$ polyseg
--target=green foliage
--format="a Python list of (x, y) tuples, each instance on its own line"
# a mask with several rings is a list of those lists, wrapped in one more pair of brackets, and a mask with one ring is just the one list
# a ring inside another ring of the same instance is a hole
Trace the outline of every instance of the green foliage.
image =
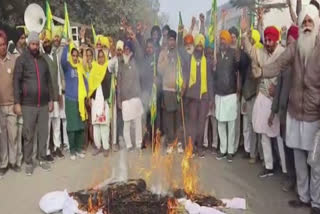
[[(74, 22), (89, 25), (93, 24), (97, 32), (97, 34), (102, 33), (113, 35), (118, 32), (120, 23), (122, 17), (126, 17), (129, 22), (134, 25), (140, 20), (151, 23), (146, 24), (152, 24), (156, 18), (157, 18), (160, 6), (159, 0), (65, 0), (68, 6), (68, 10), (71, 24)], [(23, 17), (24, 11), (28, 4), (32, 3), (36, 3), (45, 8), (45, 0), (0, 0), (0, 20), (3, 22), (13, 26), (24, 24)], [(63, 6), (64, 0), (49, 0), (52, 12), (53, 15), (62, 18), (64, 17), (64, 11)]]

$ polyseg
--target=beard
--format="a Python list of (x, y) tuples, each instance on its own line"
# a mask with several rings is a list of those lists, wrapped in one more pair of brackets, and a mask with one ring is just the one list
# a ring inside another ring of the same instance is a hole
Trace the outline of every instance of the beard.
[(307, 28), (303, 28), (299, 30), (298, 47), (298, 48), (302, 62), (306, 65), (310, 56), (311, 56), (314, 49), (315, 48), (316, 40), (318, 32), (317, 28), (311, 29)]
[(38, 57), (39, 55), (39, 50), (37, 49), (30, 49), (29, 47), (29, 50), (32, 56), (34, 57)]
[(203, 53), (203, 51), (200, 51), (196, 49), (196, 51), (195, 49), (193, 53), (195, 57), (195, 58), (200, 59), (202, 57)]
[(129, 64), (132, 54), (131, 52), (129, 55), (123, 54), (123, 58), (124, 62), (126, 65)]
[(52, 46), (43, 46), (43, 48), (46, 54), (50, 54), (52, 49)]
[(194, 46), (186, 46), (186, 52), (191, 55), (193, 54), (194, 50)]

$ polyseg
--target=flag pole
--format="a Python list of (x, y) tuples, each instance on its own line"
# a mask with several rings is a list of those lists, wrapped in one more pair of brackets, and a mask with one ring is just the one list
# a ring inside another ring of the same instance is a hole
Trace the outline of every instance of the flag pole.
[(184, 108), (183, 102), (183, 98), (181, 95), (181, 103), (180, 101), (181, 109), (182, 122), (183, 126), (184, 138), (185, 146), (187, 142), (186, 139), (186, 130), (185, 123)]

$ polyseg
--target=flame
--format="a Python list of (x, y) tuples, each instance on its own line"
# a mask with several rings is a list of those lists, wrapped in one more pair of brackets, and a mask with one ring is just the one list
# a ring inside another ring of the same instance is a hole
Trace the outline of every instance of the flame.
[(167, 202), (167, 214), (177, 214), (178, 202), (175, 198), (169, 198)]
[(187, 147), (186, 145), (184, 156), (181, 163), (183, 179), (183, 182), (184, 190), (189, 197), (193, 197), (191, 196), (196, 193), (198, 184), (197, 171), (196, 167), (193, 164), (191, 160), (192, 160), (193, 152), (193, 147), (191, 138), (190, 137), (187, 145)]

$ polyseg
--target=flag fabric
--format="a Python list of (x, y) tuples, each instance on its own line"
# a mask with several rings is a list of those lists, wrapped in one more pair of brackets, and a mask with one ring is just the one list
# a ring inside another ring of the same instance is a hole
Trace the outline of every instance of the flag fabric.
[[(154, 81), (152, 88), (151, 100), (150, 107), (151, 120), (151, 124), (154, 125), (154, 123), (157, 117), (157, 86), (155, 82)], [(154, 77), (156, 77), (157, 73), (156, 56), (154, 53), (154, 60), (153, 65), (154, 73)]]
[(52, 33), (52, 31), (53, 27), (54, 27), (52, 14), (49, 2), (47, 1), (49, 0), (46, 0), (46, 4), (45, 2), (46, 8), (46, 22), (45, 29)]
[(180, 57), (178, 53), (177, 57), (176, 74), (176, 85), (177, 97), (177, 101), (180, 102), (181, 100), (183, 83), (182, 70), (181, 58)]
[(108, 103), (111, 104), (112, 104), (115, 94), (115, 84), (116, 86), (115, 81), (115, 76), (112, 72), (111, 83), (111, 89), (110, 94), (108, 99)]
[(211, 19), (210, 26), (208, 32), (209, 39), (210, 43), (214, 42), (216, 34), (217, 22), (217, 10), (218, 12), (217, 5), (217, 0), (213, 0), (212, 4), (211, 15)]
[(69, 16), (67, 8), (67, 5), (65, 1), (64, 6), (65, 18), (64, 23), (64, 27), (63, 36), (65, 39), (69, 39), (72, 40), (71, 28), (70, 23)]
[(251, 26), (251, 30), (255, 29), (254, 28), (255, 22), (255, 16), (254, 12), (251, 12), (250, 17)]
[(181, 11), (179, 11), (179, 26), (182, 26), (183, 24)]
[(97, 37), (93, 24), (91, 24), (92, 31), (93, 35), (94, 43), (95, 45), (97, 41)]

